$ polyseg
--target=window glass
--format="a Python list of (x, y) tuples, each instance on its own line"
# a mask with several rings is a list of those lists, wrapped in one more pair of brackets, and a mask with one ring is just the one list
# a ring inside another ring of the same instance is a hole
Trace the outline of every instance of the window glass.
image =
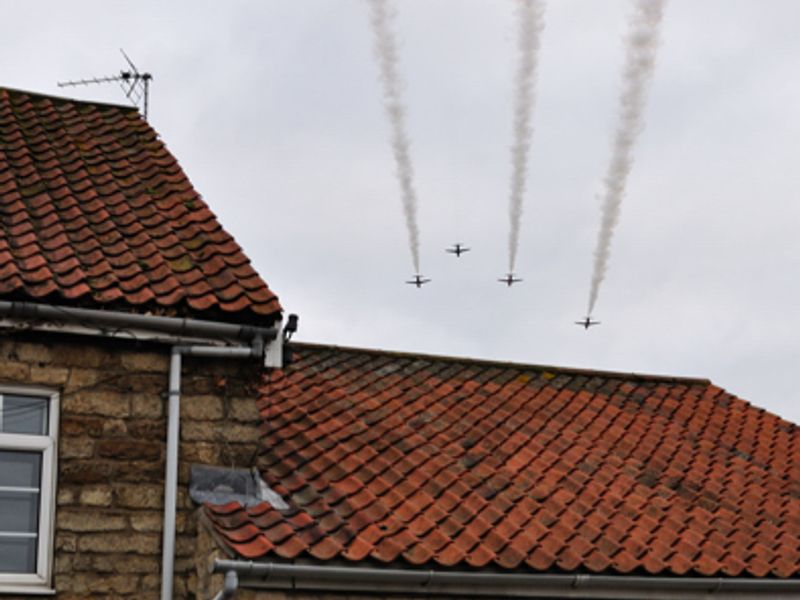
[(10, 451), (0, 451), (0, 489), (11, 487), (33, 488), (37, 492), (39, 489), (40, 481), (41, 461), (42, 457), (40, 453), (36, 452)]
[(4, 394), (2, 398), (2, 414), (0, 431), (7, 433), (47, 435), (48, 409), (48, 399), (27, 396), (9, 395)]
[(38, 527), (39, 492), (5, 491), (0, 487), (0, 536), (4, 533), (32, 533), (35, 537)]
[(34, 538), (26, 538), (5, 536), (0, 532), (0, 572), (13, 573), (36, 573), (36, 560), (37, 540)]

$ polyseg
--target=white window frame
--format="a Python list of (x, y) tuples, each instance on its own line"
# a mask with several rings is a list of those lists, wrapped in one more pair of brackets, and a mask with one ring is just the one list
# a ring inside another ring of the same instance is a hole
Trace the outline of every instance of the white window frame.
[(0, 385), (0, 395), (20, 395), (44, 398), (48, 400), (48, 435), (0, 433), (0, 450), (38, 451), (42, 452), (37, 560), (37, 573), (0, 573), (0, 594), (10, 593), (25, 594), (53, 594), (52, 577), (55, 521), (57, 470), (57, 449), (59, 422), (59, 393), (47, 388)]

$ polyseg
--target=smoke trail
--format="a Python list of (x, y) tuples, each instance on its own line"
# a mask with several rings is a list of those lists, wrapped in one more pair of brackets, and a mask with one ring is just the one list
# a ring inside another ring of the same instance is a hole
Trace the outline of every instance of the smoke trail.
[(629, 31), (626, 42), (626, 62), (623, 74), (622, 92), (620, 98), (619, 117), (612, 148), (612, 155), (604, 182), (604, 191), (602, 196), (601, 223), (594, 255), (594, 265), (587, 314), (591, 314), (597, 300), (600, 286), (606, 274), (614, 230), (619, 220), (621, 204), (624, 196), (627, 178), (633, 163), (632, 152), (634, 143), (643, 126), (643, 115), (646, 97), (647, 85), (653, 73), (659, 38), (659, 29), (666, 0), (637, 0), (629, 26)]
[(509, 217), (510, 221), (509, 250), (509, 273), (514, 271), (519, 242), (519, 234), (522, 211), (522, 204), (527, 178), (527, 163), (533, 131), (531, 121), (534, 102), (535, 84), (538, 54), (543, 23), (544, 2), (540, 0), (519, 0), (517, 9), (519, 24), (518, 40), (519, 62), (516, 77), (513, 124), (513, 141), (511, 149), (512, 175), (511, 173)]
[(385, 109), (391, 125), (391, 145), (396, 164), (397, 174), (401, 189), (401, 193), (410, 246), (415, 272), (419, 274), (419, 232), (417, 222), (417, 200), (414, 184), (414, 178), (409, 149), (409, 142), (405, 122), (406, 109), (402, 99), (402, 84), (398, 71), (398, 60), (396, 42), (390, 24), (395, 14), (388, 0), (369, 0), (371, 11), (370, 20), (375, 39), (375, 53), (380, 69), (383, 91)]

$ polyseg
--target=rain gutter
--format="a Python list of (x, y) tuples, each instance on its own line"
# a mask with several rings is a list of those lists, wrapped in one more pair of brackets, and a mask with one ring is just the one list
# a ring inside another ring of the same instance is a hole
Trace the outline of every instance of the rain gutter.
[(226, 595), (217, 597), (231, 598), (230, 583), (227, 579), (229, 573), (236, 573), (240, 586), (301, 590), (424, 594), (428, 595), (449, 594), (513, 598), (577, 598), (686, 600), (705, 599), (711, 597), (753, 599), (800, 598), (800, 579), (779, 579), (708, 577), (671, 577), (581, 574), (571, 575), (547, 574), (505, 574), (493, 572), (477, 572), (330, 566), (225, 560), (215, 559), (211, 572), (226, 574)]
[(260, 337), (265, 343), (277, 338), (278, 329), (183, 318), (137, 314), (108, 310), (96, 310), (20, 301), (0, 301), (0, 315), (11, 319), (44, 320), (70, 323), (78, 325), (90, 325), (98, 328), (102, 332), (128, 328), (147, 330), (177, 336), (218, 339), (251, 340)]

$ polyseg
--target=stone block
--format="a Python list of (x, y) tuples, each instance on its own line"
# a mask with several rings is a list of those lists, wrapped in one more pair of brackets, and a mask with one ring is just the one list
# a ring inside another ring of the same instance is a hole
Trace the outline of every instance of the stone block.
[(220, 420), (223, 416), (223, 410), (222, 401), (219, 397), (211, 395), (205, 395), (201, 396), (186, 396), (181, 399), (181, 419), (208, 420)]
[(80, 493), (80, 504), (88, 506), (102, 506), (106, 507), (111, 505), (112, 501), (112, 491), (110, 485), (94, 485), (84, 487)]
[(105, 439), (97, 441), (97, 452), (100, 457), (127, 461), (138, 460), (151, 461), (160, 459), (161, 455), (161, 445), (153, 441), (147, 440), (121, 439)]
[(102, 437), (117, 437), (126, 435), (128, 432), (126, 421), (122, 419), (104, 419), (102, 426)]
[(67, 391), (83, 388), (95, 384), (101, 379), (107, 376), (107, 374), (95, 369), (84, 368), (80, 367), (72, 367), (69, 371), (66, 387)]
[(55, 562), (53, 572), (57, 574), (71, 573), (74, 569), (73, 562), (74, 555), (60, 554), (55, 557)]
[(158, 573), (160, 570), (161, 562), (160, 557), (129, 554), (124, 555), (92, 555), (92, 564), (94, 569), (100, 572), (133, 573), (147, 574)]
[(259, 411), (257, 407), (255, 398), (235, 398), (230, 400), (228, 416), (235, 420), (247, 423), (258, 423), (260, 419)]
[(137, 591), (139, 587), (139, 578), (134, 575), (100, 574), (95, 573), (77, 573), (72, 576), (70, 585), (67, 589), (72, 593), (95, 594), (99, 593), (103, 594), (107, 597), (118, 594), (131, 594)]
[(129, 508), (161, 508), (163, 503), (163, 487), (159, 485), (145, 484), (115, 484), (114, 489), (118, 506)]
[(89, 509), (62, 509), (58, 511), (56, 524), (58, 529), (77, 532), (86, 532), (119, 531), (127, 529), (127, 521), (125, 517), (118, 514), (110, 514), (106, 512), (100, 511), (95, 508)]
[(73, 553), (77, 551), (77, 537), (75, 534), (58, 531), (57, 530), (55, 538), (55, 546), (58, 551)]
[(30, 373), (30, 365), (27, 363), (11, 361), (0, 361), (0, 381), (6, 381), (10, 383), (17, 383), (29, 381)]
[(206, 442), (194, 442), (190, 443), (184, 442), (180, 444), (180, 454), (182, 463), (196, 463), (210, 465), (219, 465), (220, 450), (217, 444)]
[(162, 419), (132, 419), (127, 421), (127, 427), (131, 436), (135, 438), (144, 438), (152, 440), (155, 442), (165, 442), (166, 438), (166, 422)]
[(78, 547), (81, 552), (114, 553), (132, 553), (144, 555), (157, 555), (160, 547), (160, 537), (155, 534), (136, 533), (128, 532), (124, 534), (118, 533), (90, 533), (81, 535), (78, 539)]
[(63, 411), (84, 414), (117, 417), (127, 417), (130, 413), (129, 399), (123, 394), (117, 392), (85, 390), (76, 393), (64, 394), (62, 401)]
[(115, 481), (122, 483), (128, 483), (145, 484), (157, 481), (163, 481), (164, 475), (164, 462), (160, 460), (158, 461), (123, 461), (117, 462), (116, 475)]
[(39, 385), (63, 386), (68, 380), (69, 376), (69, 372), (68, 368), (47, 366), (32, 365), (30, 369), (30, 378), (32, 383)]
[(73, 488), (68, 488), (63, 486), (58, 489), (57, 495), (57, 506), (69, 505), (75, 503), (76, 495), (76, 490)]
[(93, 456), (94, 452), (94, 440), (87, 437), (71, 437), (63, 436), (59, 441), (59, 456), (62, 460), (70, 458), (87, 458)]
[(23, 362), (48, 364), (53, 362), (53, 349), (50, 345), (41, 343), (17, 341), (14, 347), (14, 351), (18, 359)]
[(118, 364), (119, 360), (115, 352), (109, 347), (104, 347), (97, 345), (82, 344), (76, 345), (60, 345), (51, 349), (49, 362), (55, 365), (72, 367), (96, 369), (104, 369), (105, 373), (101, 374), (104, 378), (110, 368)]
[(148, 532), (158, 532), (162, 531), (163, 514), (158, 511), (137, 511), (130, 515), (131, 526), (135, 531)]
[(227, 423), (219, 429), (222, 435), (222, 439), (229, 442), (247, 443), (258, 442), (261, 436), (259, 429), (256, 424), (247, 424), (247, 425), (231, 423)]
[(191, 441), (206, 441), (211, 442), (220, 440), (221, 436), (220, 432), (223, 427), (227, 425), (212, 421), (187, 421), (182, 424), (181, 431), (181, 436), (182, 440)]
[(59, 469), (59, 482), (63, 483), (86, 484), (99, 484), (113, 479), (115, 474), (115, 464), (106, 460), (102, 461), (97, 459), (68, 459), (61, 462)]
[[(154, 419), (161, 417), (164, 413), (164, 408), (165, 402), (159, 394), (143, 394), (139, 393), (130, 395), (131, 414), (136, 417), (142, 417)], [(167, 382), (165, 381), (163, 385), (163, 391), (166, 392)]]
[(101, 437), (103, 430), (103, 426), (106, 420), (100, 417), (96, 417), (66, 413), (62, 413), (60, 428), (61, 435), (79, 436), (86, 435), (94, 437)]
[(168, 372), (169, 366), (169, 356), (166, 352), (163, 354), (136, 352), (127, 352), (121, 355), (121, 361), (122, 367), (126, 370), (136, 372)]

